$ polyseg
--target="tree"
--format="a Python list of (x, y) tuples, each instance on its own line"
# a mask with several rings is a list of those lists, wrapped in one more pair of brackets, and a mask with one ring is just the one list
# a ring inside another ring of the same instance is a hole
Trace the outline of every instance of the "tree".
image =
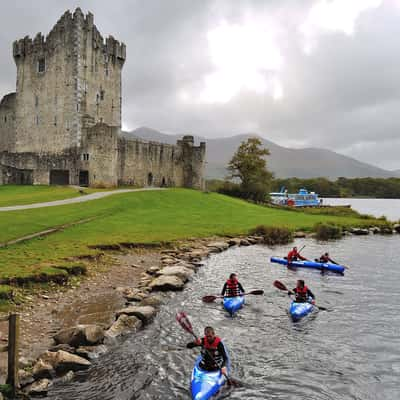
[(241, 188), (242, 196), (257, 201), (264, 201), (270, 190), (271, 182), (273, 174), (267, 170), (265, 156), (269, 155), (270, 153), (268, 149), (262, 147), (262, 142), (257, 138), (250, 138), (246, 141), (242, 142), (227, 166), (230, 173), (229, 179), (239, 178), (241, 182)]

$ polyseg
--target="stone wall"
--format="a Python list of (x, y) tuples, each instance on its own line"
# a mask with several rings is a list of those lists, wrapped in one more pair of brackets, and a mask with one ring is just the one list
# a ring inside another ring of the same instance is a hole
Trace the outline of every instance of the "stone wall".
[(16, 125), (15, 120), (16, 118), (15, 113), (15, 109), (16, 93), (11, 93), (3, 97), (0, 103), (0, 151), (8, 151), (12, 152), (15, 151), (15, 141)]

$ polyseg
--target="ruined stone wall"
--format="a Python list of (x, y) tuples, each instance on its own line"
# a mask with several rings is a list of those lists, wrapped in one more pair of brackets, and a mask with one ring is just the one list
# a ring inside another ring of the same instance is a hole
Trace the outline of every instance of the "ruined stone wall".
[(118, 150), (119, 156), (119, 184), (146, 186), (166, 186), (170, 187), (183, 185), (183, 172), (181, 163), (179, 159), (179, 154), (177, 146), (155, 142), (148, 142), (138, 139), (130, 139), (120, 138)]
[(13, 55), (17, 66), (16, 135), (16, 151), (52, 152), (56, 153), (80, 146), (82, 134), (82, 120), (88, 116), (94, 118), (95, 122), (102, 121), (115, 126), (121, 126), (121, 71), (125, 58), (125, 46), (111, 37), (104, 42), (93, 22), (93, 15), (89, 13), (86, 18), (79, 8), (72, 14), (68, 11), (63, 15), (45, 39), (40, 33), (33, 40), (27, 37), (13, 43)]
[(16, 117), (15, 112), (15, 107), (16, 93), (11, 93), (3, 97), (0, 103), (0, 151), (7, 151), (11, 152), (15, 151), (15, 143), (16, 125), (15, 121)]

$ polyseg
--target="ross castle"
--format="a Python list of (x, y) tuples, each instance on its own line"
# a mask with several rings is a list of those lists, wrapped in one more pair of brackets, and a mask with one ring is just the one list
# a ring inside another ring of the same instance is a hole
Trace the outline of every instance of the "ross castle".
[(73, 14), (67, 10), (45, 39), (39, 32), (33, 40), (28, 36), (13, 43), (13, 55), (17, 69), (16, 91), (3, 97), (0, 103), (0, 184), (64, 184), (106, 187), (122, 185), (155, 186), (177, 186), (202, 189), (204, 184), (205, 143), (194, 146), (193, 136), (185, 136), (174, 145), (125, 138), (121, 134), (121, 73), (126, 57), (126, 46), (110, 36), (105, 41), (94, 24), (93, 14), (89, 13), (85, 16), (78, 7)]

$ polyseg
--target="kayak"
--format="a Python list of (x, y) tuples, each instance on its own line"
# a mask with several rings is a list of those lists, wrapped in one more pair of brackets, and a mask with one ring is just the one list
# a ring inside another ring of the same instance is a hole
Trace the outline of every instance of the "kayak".
[(302, 318), (309, 314), (314, 310), (315, 306), (310, 302), (300, 302), (292, 301), (289, 308), (289, 313), (293, 321), (298, 321)]
[[(193, 400), (206, 400), (214, 398), (219, 392), (222, 387), (226, 382), (226, 377), (222, 374), (220, 370), (214, 371), (206, 371), (201, 369), (199, 365), (202, 357), (200, 355), (196, 361), (195, 365), (192, 372), (191, 381), (191, 392)], [(227, 369), (229, 375), (230, 367), (229, 358), (228, 357)]]
[[(344, 266), (330, 263), (323, 263), (314, 261), (304, 260), (300, 260), (296, 261), (292, 261), (289, 266), (297, 267), (301, 267), (320, 270), (323, 271), (328, 271), (337, 273), (344, 274), (345, 268)], [(279, 263), (277, 264), (287, 265), (288, 263), (287, 259), (279, 257), (271, 257), (270, 261), (273, 263)]]
[(237, 312), (243, 305), (245, 301), (245, 296), (236, 296), (234, 297), (224, 297), (223, 300), (223, 305), (225, 309), (229, 312), (232, 317), (236, 311)]

